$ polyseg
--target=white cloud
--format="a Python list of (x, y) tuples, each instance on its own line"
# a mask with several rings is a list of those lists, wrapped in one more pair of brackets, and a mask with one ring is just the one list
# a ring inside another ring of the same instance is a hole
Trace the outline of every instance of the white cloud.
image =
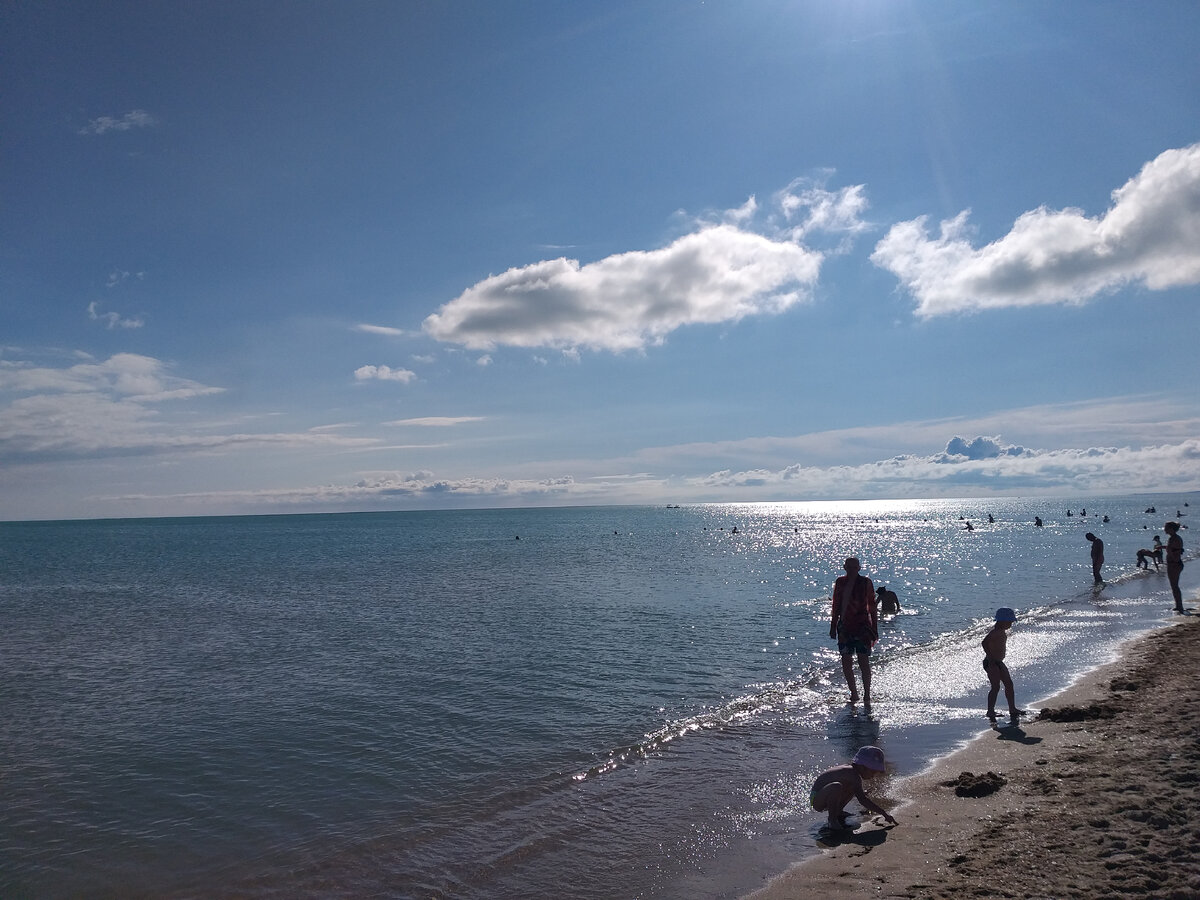
[[(689, 325), (732, 323), (749, 316), (776, 315), (810, 299), (825, 253), (800, 244), (819, 233), (834, 234), (841, 243), (834, 250), (845, 250), (847, 240), (869, 227), (860, 217), (868, 206), (862, 185), (829, 192), (818, 182), (802, 178), (774, 196), (770, 209), (764, 209), (752, 195), (742, 206), (692, 219), (679, 214), (692, 230), (661, 249), (616, 254), (587, 264), (563, 257), (513, 268), (478, 282), (424, 320), (423, 330), (437, 340), (486, 351), (501, 345), (553, 349), (577, 354), (580, 349), (619, 352), (660, 345), (671, 332)], [(751, 228), (755, 219), (762, 220), (757, 232)]]
[(354, 373), (356, 380), (361, 381), (373, 380), (394, 381), (407, 384), (416, 378), (416, 374), (409, 370), (400, 368), (394, 369), (386, 365), (382, 366), (367, 365), (356, 369)]
[(721, 224), (684, 236), (662, 250), (621, 253), (586, 265), (564, 258), (544, 261), (490, 277), (472, 287), (425, 320), (424, 329), (436, 339), (462, 344), (472, 349), (489, 350), (498, 345), (617, 351), (642, 349), (646, 344), (660, 344), (670, 332), (689, 324), (733, 322), (750, 315), (779, 313), (807, 297), (820, 268), (820, 255), (789, 242), (779, 242)]
[(486, 367), (492, 365), (493, 359), (490, 354), (485, 354), (476, 359), (475, 364), (480, 367)]
[(1022, 214), (1006, 236), (977, 250), (971, 244), (967, 210), (941, 224), (937, 238), (928, 236), (927, 216), (895, 225), (877, 246), (871, 258), (879, 266), (893, 273), (917, 301), (916, 314), (925, 317), (972, 310), (1064, 303), (1081, 303), (1099, 294), (1138, 282), (1153, 291), (1200, 283), (1200, 144), (1163, 152), (1112, 194), (1113, 204), (1103, 216), (1089, 219), (1080, 209), (1050, 210), (1044, 207)]
[(957, 461), (959, 457), (970, 460), (993, 459), (1002, 456), (1017, 456), (1024, 455), (1027, 451), (1022, 447), (1001, 444), (999, 437), (986, 437), (980, 436), (970, 440), (966, 440), (956, 435), (948, 442), (944, 455), (946, 461)]
[(566, 258), (544, 261), (493, 276), (473, 286), (425, 320), (424, 328), (434, 338), (488, 351), (498, 345), (568, 349), (580, 347), (617, 352), (661, 343), (668, 333), (687, 324), (734, 322), (746, 316), (779, 312), (804, 299), (817, 277), (820, 256), (789, 242), (778, 242), (728, 226), (715, 226), (681, 238), (662, 250), (625, 252), (587, 265)]
[(118, 118), (103, 116), (93, 119), (84, 127), (77, 132), (82, 135), (100, 135), (110, 131), (126, 131), (136, 128), (142, 128), (154, 126), (158, 123), (149, 113), (140, 109), (135, 109)]
[(101, 321), (105, 323), (107, 328), (111, 330), (117, 328), (130, 329), (143, 327), (144, 321), (140, 318), (124, 318), (119, 313), (112, 311), (103, 313), (99, 312), (99, 305), (97, 301), (92, 301), (87, 308), (89, 318), (93, 321)]

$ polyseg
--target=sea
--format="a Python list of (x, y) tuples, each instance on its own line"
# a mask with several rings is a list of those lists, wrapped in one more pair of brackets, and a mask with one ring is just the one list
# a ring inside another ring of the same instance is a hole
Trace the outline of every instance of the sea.
[[(1091, 668), (1113, 659), (1123, 641), (1177, 623), (1164, 570), (1138, 570), (1135, 557), (1171, 519), (1188, 525), (1200, 493), (1110, 497), (721, 504), (0, 523), (0, 896), (8, 898), (394, 898), (672, 900), (739, 897), (817, 850), (818, 815), (807, 806), (813, 777), (870, 744), (885, 750), (889, 774), (869, 789), (885, 802), (894, 779), (917, 772), (988, 727), (980, 642), (1000, 605), (1017, 609), (1008, 655), (1020, 706), (1031, 710)], [(830, 586), (852, 554), (875, 584), (896, 591), (903, 609), (881, 622), (871, 710), (850, 702), (828, 626)], [(1088, 531), (1106, 542), (1105, 584), (1093, 586)], [(1184, 569), (1185, 594), (1195, 601), (1200, 564)], [(1196, 557), (1197, 535), (1184, 528), (1185, 560)]]

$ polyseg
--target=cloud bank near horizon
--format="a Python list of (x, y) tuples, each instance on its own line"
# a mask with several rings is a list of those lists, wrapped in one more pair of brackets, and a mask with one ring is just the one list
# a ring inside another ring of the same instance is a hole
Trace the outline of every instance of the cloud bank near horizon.
[(790, 466), (776, 470), (717, 471), (704, 476), (680, 478), (642, 472), (581, 478), (566, 474), (548, 478), (440, 477), (429, 471), (372, 473), (351, 484), (277, 490), (195, 493), (154, 497), (135, 495), (102, 498), (113, 501), (189, 501), (201, 506), (273, 510), (426, 508), (624, 503), (798, 501), (860, 499), (905, 499), (1004, 496), (1125, 494), (1134, 483), (1139, 491), (1185, 492), (1200, 489), (1200, 438), (1142, 448), (1122, 447), (1036, 450), (1005, 444), (997, 436), (977, 436), (969, 440), (955, 435), (942, 451), (926, 455), (905, 455), (852, 466)]
[(1043, 206), (1020, 215), (1007, 235), (978, 249), (972, 246), (968, 210), (942, 222), (937, 235), (930, 237), (927, 216), (894, 225), (871, 254), (872, 262), (895, 275), (916, 301), (915, 314), (922, 318), (980, 310), (1055, 304), (1078, 304), (1134, 283), (1155, 291), (1200, 284), (1200, 144), (1163, 152), (1124, 185), (1112, 192), (1112, 206), (1101, 217), (1088, 217), (1081, 209), (1050, 210)]

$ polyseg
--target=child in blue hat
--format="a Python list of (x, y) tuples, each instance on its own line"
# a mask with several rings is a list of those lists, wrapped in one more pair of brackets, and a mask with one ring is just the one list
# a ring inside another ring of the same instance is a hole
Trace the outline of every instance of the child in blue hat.
[(1012, 608), (999, 608), (995, 615), (995, 624), (982, 641), (982, 646), (985, 653), (983, 667), (989, 678), (990, 686), (987, 703), (987, 717), (996, 720), (995, 704), (1002, 685), (1010, 712), (1011, 720), (1015, 723), (1022, 712), (1016, 707), (1014, 687), (1009, 671), (1004, 661), (1008, 631), (1016, 620), (1016, 614)]
[(874, 746), (861, 747), (850, 763), (834, 767), (817, 777), (810, 792), (810, 802), (815, 811), (828, 813), (828, 828), (838, 830), (847, 829), (845, 806), (855, 797), (868, 810), (880, 815), (892, 825), (898, 824), (891, 815), (866, 795), (863, 782), (885, 772), (886, 766), (883, 750)]

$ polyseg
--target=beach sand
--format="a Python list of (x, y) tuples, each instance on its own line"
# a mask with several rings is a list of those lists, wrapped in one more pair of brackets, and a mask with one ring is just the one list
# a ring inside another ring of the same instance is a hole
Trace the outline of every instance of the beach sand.
[[(1200, 898), (1200, 617), (1192, 615), (1125, 646), (1119, 660), (1094, 671), (1041, 706), (1041, 713), (1016, 727), (990, 730), (918, 776), (867, 783), (867, 794), (893, 813), (900, 825), (892, 827), (850, 803), (858, 830), (822, 844), (821, 855), (797, 865), (746, 900), (799, 900), (803, 898), (952, 898), (975, 897), (1036, 898)], [(1020, 692), (1020, 672), (1013, 675)]]

